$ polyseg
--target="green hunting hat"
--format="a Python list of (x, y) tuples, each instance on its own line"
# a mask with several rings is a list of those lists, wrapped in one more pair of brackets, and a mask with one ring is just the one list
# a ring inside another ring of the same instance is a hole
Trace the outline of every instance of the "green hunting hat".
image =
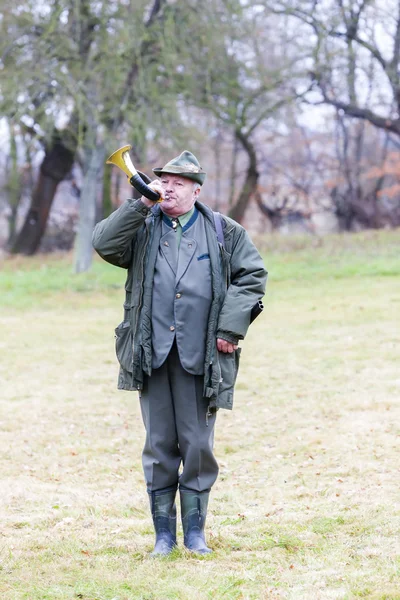
[(202, 185), (204, 182), (206, 175), (196, 157), (189, 151), (185, 150), (181, 154), (170, 161), (162, 168), (154, 168), (153, 171), (159, 178), (164, 173), (175, 174), (192, 180)]

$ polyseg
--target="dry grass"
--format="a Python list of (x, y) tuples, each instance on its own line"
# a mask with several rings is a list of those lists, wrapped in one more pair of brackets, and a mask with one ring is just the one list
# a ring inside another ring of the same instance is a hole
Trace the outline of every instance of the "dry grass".
[[(399, 361), (400, 269), (396, 273), (394, 257), (395, 234), (382, 234), (378, 243), (364, 240), (365, 257), (374, 255), (374, 272), (356, 270), (363, 253), (349, 252), (343, 268), (336, 264), (335, 278), (331, 278), (331, 254), (324, 247), (273, 252), (273, 276), (269, 286), (266, 311), (254, 325), (243, 345), (242, 363), (233, 412), (219, 412), (215, 447), (221, 473), (212, 495), (207, 530), (213, 555), (199, 560), (179, 548), (168, 560), (149, 559), (153, 536), (140, 462), (143, 431), (136, 393), (116, 392), (113, 328), (121, 319), (122, 291), (114, 288), (122, 276), (114, 270), (103, 282), (84, 289), (64, 284), (52, 289), (52, 272), (41, 259), (6, 264), (3, 280), (15, 306), (2, 295), (0, 319), (0, 600), (148, 600), (353, 599), (400, 600), (400, 503), (399, 499), (400, 381)], [(41, 295), (24, 282), (42, 278), (45, 271), (50, 284), (40, 281)], [(316, 264), (320, 266), (314, 277), (307, 276), (307, 256), (311, 272)]]

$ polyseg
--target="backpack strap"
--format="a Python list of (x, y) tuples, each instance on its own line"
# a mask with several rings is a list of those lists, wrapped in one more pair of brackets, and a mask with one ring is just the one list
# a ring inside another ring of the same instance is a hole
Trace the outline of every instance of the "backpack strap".
[(222, 223), (222, 215), (218, 212), (213, 212), (214, 221), (216, 232), (218, 242), (222, 245), (223, 248), (225, 248), (225, 242)]

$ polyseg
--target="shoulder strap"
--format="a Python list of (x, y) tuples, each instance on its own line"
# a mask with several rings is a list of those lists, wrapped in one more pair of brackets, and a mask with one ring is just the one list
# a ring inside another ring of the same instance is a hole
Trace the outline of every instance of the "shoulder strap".
[(223, 246), (221, 247), (225, 248), (225, 243), (223, 230), (222, 221), (222, 215), (218, 212), (213, 212), (214, 221), (218, 242)]

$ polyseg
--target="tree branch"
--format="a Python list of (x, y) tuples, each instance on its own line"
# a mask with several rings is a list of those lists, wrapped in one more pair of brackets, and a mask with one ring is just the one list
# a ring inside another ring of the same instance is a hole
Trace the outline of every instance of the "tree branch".
[(333, 37), (345, 39), (350, 39), (354, 41), (367, 50), (372, 54), (381, 65), (385, 72), (388, 73), (388, 64), (378, 49), (374, 46), (365, 40), (361, 39), (358, 35), (354, 34), (350, 36), (348, 31), (344, 32), (335, 31), (331, 31), (330, 34)]
[(325, 102), (336, 108), (345, 112), (349, 116), (366, 120), (370, 122), (377, 127), (397, 134), (400, 135), (400, 119), (389, 119), (378, 115), (371, 110), (354, 105), (328, 98), (324, 92), (323, 93)]
[(397, 72), (397, 70), (400, 58), (400, 0), (398, 3), (398, 13), (397, 18), (396, 31), (394, 41), (394, 46), (393, 55), (390, 63), (393, 70)]

